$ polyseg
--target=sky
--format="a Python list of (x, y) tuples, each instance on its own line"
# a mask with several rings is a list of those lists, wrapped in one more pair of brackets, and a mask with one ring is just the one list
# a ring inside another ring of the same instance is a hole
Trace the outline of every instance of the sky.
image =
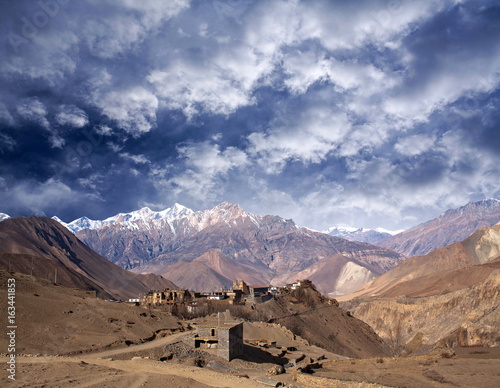
[(145, 207), (161, 211), (177, 202), (196, 211), (227, 201), (241, 205), (246, 211), (292, 218), (297, 224), (320, 230), (332, 226), (403, 229), (431, 219), (448, 209), (486, 198), (500, 198), (500, 4), (496, 1), (429, 0), (425, 1), (297, 1), (79, 0), (1, 1), (0, 11), (0, 211), (12, 216), (55, 215), (67, 222), (82, 216), (99, 219)]

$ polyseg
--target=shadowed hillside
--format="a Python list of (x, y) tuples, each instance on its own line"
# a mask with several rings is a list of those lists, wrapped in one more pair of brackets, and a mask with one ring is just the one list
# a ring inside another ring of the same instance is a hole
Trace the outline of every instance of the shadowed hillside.
[(44, 278), (51, 281), (55, 281), (55, 272), (57, 268), (57, 282), (68, 287), (75, 287), (95, 291), (104, 297), (111, 296), (118, 299), (126, 299), (135, 297), (153, 288), (175, 288), (174, 284), (168, 280), (158, 275), (140, 275), (132, 273), (110, 262), (89, 248), (58, 222), (46, 217), (20, 217), (5, 220), (0, 223), (0, 269), (16, 271)]

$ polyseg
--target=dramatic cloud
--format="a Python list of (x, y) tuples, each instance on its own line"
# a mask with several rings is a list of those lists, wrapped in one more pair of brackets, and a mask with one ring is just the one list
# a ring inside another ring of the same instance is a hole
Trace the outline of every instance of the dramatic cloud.
[(156, 186), (161, 190), (167, 190), (173, 194), (176, 198), (191, 197), (196, 203), (204, 205), (209, 204), (216, 200), (223, 192), (223, 187), (230, 171), (242, 168), (248, 164), (248, 160), (246, 154), (240, 150), (234, 147), (228, 147), (221, 151), (220, 146), (207, 141), (202, 143), (196, 143), (184, 144), (178, 147), (179, 158), (183, 163), (180, 167), (184, 170), (168, 180), (164, 180), (164, 172), (160, 173), (155, 169), (151, 175)]
[(198, 210), (228, 199), (253, 212), (278, 214), (318, 230), (338, 224), (393, 229), (406, 228), (435, 216), (447, 209), (487, 197), (500, 197), (500, 40), (500, 8), (495, 0), (359, 1), (284, 0), (270, 1), (126, 1), (34, 2), (21, 0), (0, 5), (0, 34), (5, 37), (0, 47), (0, 198), (4, 211), (10, 215), (55, 214), (67, 221), (83, 215), (101, 218), (148, 204), (167, 207), (176, 201)]

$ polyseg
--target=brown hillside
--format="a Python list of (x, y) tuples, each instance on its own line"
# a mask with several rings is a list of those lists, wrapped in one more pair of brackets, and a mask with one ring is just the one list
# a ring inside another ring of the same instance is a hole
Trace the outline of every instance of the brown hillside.
[(462, 242), (438, 249), (422, 257), (414, 257), (400, 264), (390, 271), (371, 282), (353, 294), (340, 298), (342, 307), (353, 310), (354, 315), (371, 325), (381, 337), (391, 342), (396, 348), (410, 352), (418, 351), (439, 344), (467, 346), (478, 345), (496, 346), (500, 345), (500, 223), (490, 228), (481, 229)]
[(217, 250), (213, 250), (204, 254), (191, 262), (182, 261), (167, 267), (165, 274), (176, 284), (183, 288), (202, 291), (214, 291), (231, 287), (234, 279), (244, 279), (250, 284), (266, 284), (267, 277), (263, 276), (263, 271), (260, 272), (250, 265), (242, 263), (237, 263), (229, 259)]
[[(17, 336), (16, 351), (18, 355), (25, 353), (42, 354), (68, 354), (74, 352), (96, 351), (111, 346), (126, 346), (126, 342), (131, 343), (138, 343), (159, 333), (183, 330), (183, 325), (175, 318), (165, 313), (156, 311), (152, 314), (146, 310), (130, 304), (111, 302), (96, 298), (81, 290), (57, 286), (45, 280), (18, 273), (11, 274), (0, 270), (0, 299), (7, 301), (7, 279), (14, 278), (16, 289), (16, 312)], [(4, 335), (0, 339), (1, 349), (7, 349), (8, 338)], [(7, 327), (7, 314), (2, 314), (1, 323), (3, 327)]]
[(19, 217), (0, 222), (0, 253), (4, 253), (0, 257), (0, 269), (17, 271), (35, 275), (54, 281), (55, 268), (58, 268), (58, 282), (69, 287), (81, 287), (85, 289), (93, 289), (103, 296), (110, 295), (118, 299), (125, 299), (136, 297), (152, 288), (176, 287), (173, 283), (166, 279), (157, 275), (140, 275), (132, 273), (112, 263), (90, 249), (58, 222), (46, 217)]
[[(460, 287), (457, 282), (460, 277), (465, 280), (462, 288), (471, 285), (475, 276), (480, 276), (477, 281), (482, 281), (486, 278), (478, 274), (489, 274), (488, 269), (470, 271), (470, 279), (466, 280), (465, 272), (456, 273), (452, 271), (495, 261), (500, 255), (500, 223), (492, 227), (479, 230), (463, 241), (436, 250), (424, 256), (411, 258), (399, 264), (391, 270), (367, 284), (355, 293), (339, 298), (339, 300), (347, 300), (358, 297), (406, 295), (410, 293), (415, 296), (420, 296), (411, 288), (413, 284), (418, 289), (424, 290), (432, 288), (435, 294), (447, 291), (449, 281), (443, 281), (444, 277), (451, 279), (457, 284), (455, 288)], [(436, 283), (436, 275), (440, 273), (441, 282)], [(396, 287), (401, 291), (393, 292)], [(407, 286), (401, 286), (405, 282)], [(412, 280), (411, 285), (408, 284)]]
[(301, 288), (270, 301), (256, 306), (256, 315), (269, 321), (283, 325), (296, 334), (307, 340), (311, 344), (321, 347), (333, 353), (355, 358), (389, 356), (390, 352), (389, 348), (370, 326), (358, 319), (353, 317), (347, 312), (335, 304), (328, 304), (328, 300), (324, 299), (318, 292), (310, 288)]

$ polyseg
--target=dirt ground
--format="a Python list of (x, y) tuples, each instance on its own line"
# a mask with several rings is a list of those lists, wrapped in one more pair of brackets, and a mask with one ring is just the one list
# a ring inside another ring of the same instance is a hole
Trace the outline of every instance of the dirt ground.
[[(179, 333), (141, 345), (133, 345), (129, 347), (73, 356), (18, 357), (17, 364), (16, 380), (4, 386), (21, 387), (154, 387), (266, 387), (258, 379), (265, 378), (265, 373), (275, 364), (252, 356), (259, 352), (273, 354), (273, 349), (261, 349), (257, 346), (246, 345), (244, 357), (227, 362), (205, 353), (205, 361), (218, 362), (214, 368), (208, 362), (202, 366), (195, 366), (193, 362), (201, 356), (181, 359), (177, 357), (163, 361), (133, 354), (150, 354), (153, 358), (155, 349), (167, 350), (169, 345), (179, 346), (187, 335)], [(286, 374), (270, 377), (275, 384), (280, 382), (281, 386), (310, 387), (481, 387), (487, 388), (500, 386), (500, 348), (458, 348), (452, 358), (443, 357), (438, 353), (434, 355), (395, 358), (361, 359), (324, 359), (318, 362), (322, 367), (309, 374), (298, 372), (297, 381), (293, 381), (293, 368), (286, 368)], [(306, 347), (288, 354), (289, 360), (302, 354)], [(7, 380), (7, 372), (3, 369), (0, 373), (1, 382)], [(305, 360), (297, 364), (303, 366), (310, 361), (308, 353)], [(246, 356), (251, 356), (254, 361), (246, 361)]]
[[(124, 304), (108, 302), (91, 297), (83, 291), (67, 289), (38, 281), (24, 275), (16, 277), (16, 318), (19, 324), (16, 340), (16, 381), (9, 381), (6, 367), (0, 369), (0, 387), (229, 387), (262, 387), (271, 386), (298, 387), (500, 387), (500, 348), (455, 348), (456, 355), (450, 356), (447, 350), (440, 350), (431, 355), (409, 357), (352, 359), (332, 353), (309, 343), (278, 324), (251, 322), (244, 322), (244, 355), (229, 362), (193, 346), (192, 322), (181, 322), (167, 314)], [(7, 366), (7, 344), (5, 335), (0, 338), (0, 362)], [(276, 365), (284, 366), (285, 374), (266, 376), (266, 372)], [(262, 338), (274, 346), (262, 347), (255, 342)], [(297, 381), (293, 381), (293, 360), (298, 365)], [(2, 282), (0, 297), (6, 301), (6, 288)], [(7, 327), (3, 313), (2, 326)], [(309, 367), (309, 374), (301, 370)]]

